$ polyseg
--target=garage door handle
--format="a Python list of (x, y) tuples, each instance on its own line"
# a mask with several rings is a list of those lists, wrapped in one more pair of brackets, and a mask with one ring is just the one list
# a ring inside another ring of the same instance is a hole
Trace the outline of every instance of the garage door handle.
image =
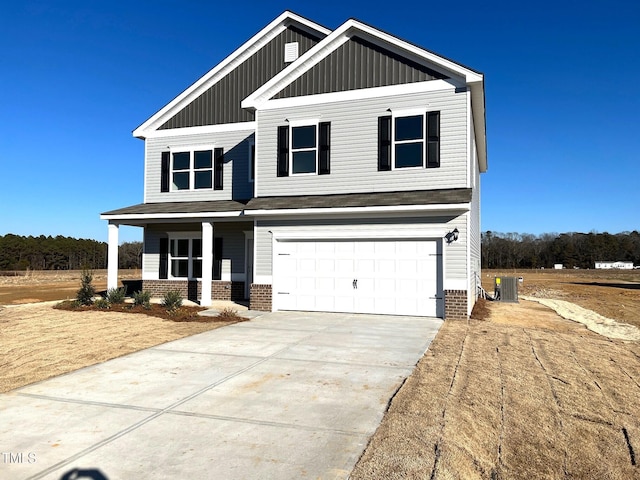
[(356, 289), (357, 289), (357, 279), (354, 279), (352, 283), (353, 288)]

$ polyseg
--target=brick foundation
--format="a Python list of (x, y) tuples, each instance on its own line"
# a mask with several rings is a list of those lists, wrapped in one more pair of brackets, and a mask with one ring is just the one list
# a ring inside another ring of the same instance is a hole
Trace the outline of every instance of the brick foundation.
[(265, 284), (251, 284), (250, 289), (250, 303), (249, 307), (251, 310), (264, 311), (272, 311), (272, 286)]
[(468, 320), (467, 309), (467, 290), (445, 290), (445, 319), (450, 320)]
[[(178, 290), (183, 298), (193, 301), (198, 301), (201, 297), (201, 292), (202, 286), (200, 281), (178, 280), (143, 280), (142, 285), (143, 290), (150, 292), (153, 297), (161, 297), (167, 292), (173, 290)], [(244, 299), (244, 282), (218, 281), (212, 281), (212, 300), (226, 300), (239, 301)]]

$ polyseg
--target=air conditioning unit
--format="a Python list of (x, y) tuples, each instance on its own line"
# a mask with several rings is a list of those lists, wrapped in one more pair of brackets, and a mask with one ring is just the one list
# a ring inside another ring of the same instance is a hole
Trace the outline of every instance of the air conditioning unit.
[(508, 302), (518, 302), (518, 279), (515, 277), (495, 277), (494, 292), (494, 296), (495, 300), (499, 301)]

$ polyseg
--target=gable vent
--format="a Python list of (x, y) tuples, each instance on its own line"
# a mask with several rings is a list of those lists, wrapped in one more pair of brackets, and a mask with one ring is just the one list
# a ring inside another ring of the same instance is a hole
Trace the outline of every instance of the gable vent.
[(299, 54), (299, 46), (298, 42), (292, 42), (290, 43), (286, 43), (284, 47), (284, 59), (285, 63), (290, 63), (294, 61), (298, 58)]

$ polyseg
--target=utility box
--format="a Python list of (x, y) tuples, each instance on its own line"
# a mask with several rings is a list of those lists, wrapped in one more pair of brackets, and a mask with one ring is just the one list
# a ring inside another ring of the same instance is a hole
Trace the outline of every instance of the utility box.
[(518, 279), (515, 277), (495, 277), (494, 292), (494, 299), (498, 301), (518, 303)]

